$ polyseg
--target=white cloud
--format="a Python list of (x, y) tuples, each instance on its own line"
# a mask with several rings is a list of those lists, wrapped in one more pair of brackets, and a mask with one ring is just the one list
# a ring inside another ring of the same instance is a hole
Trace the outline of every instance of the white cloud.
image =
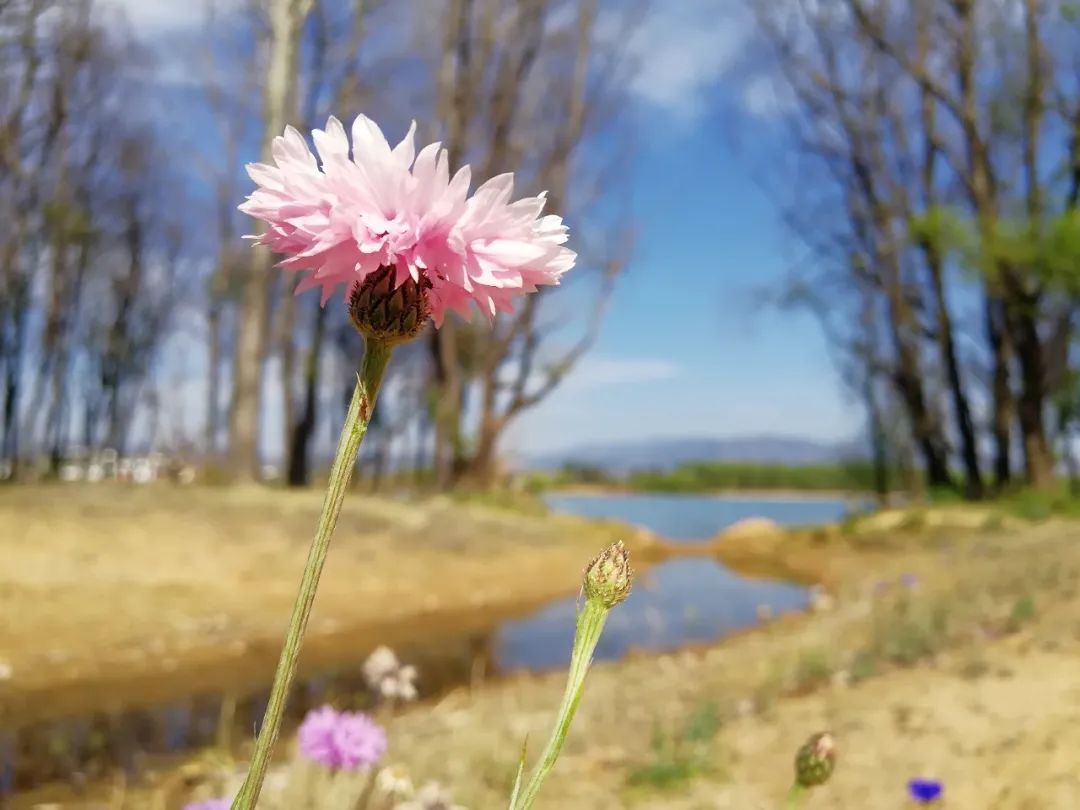
[[(749, 41), (752, 25), (743, 3), (738, 0), (679, 0), (675, 2), (656, 3), (625, 44), (635, 68), (630, 81), (630, 89), (634, 96), (650, 106), (684, 119), (694, 119), (705, 110), (709, 93), (735, 64)], [(600, 21), (600, 36), (618, 36), (620, 15), (612, 12)]]
[(100, 6), (107, 10), (121, 12), (135, 31), (139, 33), (155, 33), (192, 28), (203, 24), (211, 7), (217, 15), (227, 13), (238, 7), (237, 0), (103, 0)]
[(663, 359), (598, 357), (584, 357), (566, 379), (560, 388), (577, 390), (606, 386), (635, 384), (672, 379), (680, 375), (681, 369), (677, 364)]
[(760, 74), (750, 78), (743, 84), (740, 96), (741, 106), (752, 116), (761, 120), (771, 120), (790, 112), (795, 108), (796, 102), (789, 88), (768, 74)]

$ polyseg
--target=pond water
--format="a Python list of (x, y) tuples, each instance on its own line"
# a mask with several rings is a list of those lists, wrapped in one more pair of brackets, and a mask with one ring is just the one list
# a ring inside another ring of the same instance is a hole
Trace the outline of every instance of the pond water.
[(646, 528), (665, 538), (679, 541), (702, 542), (712, 538), (721, 530), (741, 520), (757, 517), (766, 518), (784, 526), (813, 525), (840, 520), (858, 508), (859, 504), (843, 498), (829, 497), (781, 497), (656, 494), (624, 494), (584, 495), (555, 493), (547, 496), (546, 501), (552, 509), (591, 518), (616, 519)]
[[(708, 556), (669, 560), (649, 570), (639, 580), (627, 601), (611, 614), (595, 654), (598, 659), (617, 659), (632, 649), (669, 650), (690, 642), (713, 640), (759, 622), (762, 610), (774, 615), (807, 607), (810, 592), (801, 586), (742, 577)], [(840, 498), (776, 498), (649, 494), (577, 495), (553, 494), (546, 499), (550, 508), (587, 517), (616, 519), (644, 527), (670, 540), (689, 543), (702, 542), (733, 523), (750, 517), (764, 517), (783, 525), (808, 525), (840, 520), (852, 510), (852, 503)], [(496, 666), (503, 670), (559, 668), (567, 663), (574, 633), (575, 599), (564, 599), (547, 606), (526, 618), (503, 622), (496, 634), (494, 657)]]
[[(632, 648), (657, 651), (673, 649), (689, 642), (712, 640), (759, 621), (759, 611), (764, 605), (773, 614), (806, 608), (809, 593), (802, 587), (781, 583), (746, 579), (709, 558), (696, 557), (668, 560), (640, 576), (627, 600), (610, 614), (596, 651), (596, 659), (619, 659)], [(528, 618), (504, 622), (497, 632), (494, 656), (496, 664), (502, 670), (528, 669), (541, 670), (563, 667), (568, 662), (574, 634), (576, 599), (565, 599), (545, 607)]]

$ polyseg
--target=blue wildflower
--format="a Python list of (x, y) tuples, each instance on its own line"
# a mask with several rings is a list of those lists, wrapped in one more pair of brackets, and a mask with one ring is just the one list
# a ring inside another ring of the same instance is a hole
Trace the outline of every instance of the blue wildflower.
[(934, 802), (942, 796), (944, 788), (942, 783), (937, 780), (916, 778), (909, 781), (908, 786), (909, 793), (914, 800), (921, 804), (928, 804)]

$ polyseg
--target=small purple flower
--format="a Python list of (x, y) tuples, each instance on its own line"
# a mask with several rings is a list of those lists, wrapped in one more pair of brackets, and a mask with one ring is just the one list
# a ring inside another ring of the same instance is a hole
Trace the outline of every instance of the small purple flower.
[(340, 767), (351, 769), (373, 765), (383, 757), (387, 748), (387, 738), (384, 730), (367, 716), (361, 713), (341, 713), (334, 735), (334, 742), (337, 749)]
[(190, 803), (184, 806), (182, 810), (230, 810), (231, 805), (231, 801), (225, 798), (215, 798), (200, 802)]
[(904, 588), (911, 589), (916, 588), (919, 582), (917, 575), (907, 573), (901, 576), (900, 581)]
[(307, 714), (298, 732), (298, 741), (301, 754), (308, 759), (332, 768), (352, 769), (372, 765), (385, 754), (387, 743), (385, 731), (368, 717), (360, 713), (338, 712), (330, 706), (324, 706)]
[(937, 780), (916, 778), (909, 781), (908, 786), (909, 793), (914, 800), (921, 804), (929, 804), (934, 802), (942, 796), (944, 788), (942, 783)]
[(891, 590), (892, 586), (891, 582), (884, 580), (878, 580), (875, 584), (873, 590), (875, 595), (881, 596)]

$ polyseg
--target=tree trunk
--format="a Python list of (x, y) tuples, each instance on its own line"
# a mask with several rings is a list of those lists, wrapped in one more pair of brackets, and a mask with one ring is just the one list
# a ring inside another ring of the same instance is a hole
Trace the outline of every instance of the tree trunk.
[[(255, 247), (249, 272), (243, 282), (243, 295), (240, 311), (233, 372), (234, 378), (230, 418), (230, 453), (235, 479), (242, 481), (256, 481), (260, 478), (258, 449), (261, 388), (265, 351), (265, 325), (268, 303), (268, 282), (272, 264), (270, 251), (264, 247)], [(269, 11), (269, 57), (263, 96), (264, 125), (261, 154), (264, 161), (271, 161), (271, 141), (283, 133), (294, 98), (300, 37), (310, 3), (306, 0), (271, 0)], [(265, 226), (259, 222), (257, 232), (264, 233)]]
[(287, 485), (294, 487), (307, 486), (310, 482), (310, 442), (317, 424), (318, 390), (320, 375), (320, 362), (325, 331), (326, 311), (316, 298), (316, 307), (312, 340), (305, 363), (305, 383), (302, 415), (293, 428), (288, 447)]
[(983, 494), (983, 483), (979, 463), (976, 432), (964, 386), (956, 350), (951, 317), (948, 306), (944, 281), (944, 274), (940, 255), (928, 245), (924, 245), (924, 251), (931, 277), (937, 315), (937, 332), (940, 351), (945, 362), (945, 368), (957, 431), (961, 441), (961, 456), (965, 472), (965, 493), (968, 498), (979, 499)]
[(475, 448), (463, 477), (472, 485), (480, 489), (490, 489), (496, 482), (498, 471), (498, 463), (497, 446), (503, 425), (500, 419), (486, 418), (481, 423)]
[(882, 414), (874, 387), (874, 378), (871, 370), (867, 369), (864, 378), (864, 400), (867, 411), (869, 434), (871, 446), (875, 492), (879, 505), (883, 507), (888, 505), (890, 491), (887, 437)]
[(215, 300), (210, 303), (207, 316), (208, 333), (207, 338), (207, 386), (206, 417), (204, 439), (204, 452), (208, 458), (216, 458), (218, 447), (221, 359), (221, 309), (219, 301)]
[(1043, 348), (1035, 319), (1038, 303), (1038, 296), (1017, 294), (1009, 307), (1015, 343), (1016, 354), (1021, 376), (1021, 390), (1017, 402), (1017, 413), (1023, 442), (1026, 480), (1028, 484), (1039, 489), (1047, 489), (1054, 485), (1053, 457), (1047, 437), (1044, 423), (1045, 383)]
[(993, 361), (992, 406), (992, 430), (995, 448), (995, 458), (994, 467), (995, 485), (999, 490), (1009, 485), (1012, 473), (1011, 454), (1011, 430), (1014, 411), (1014, 404), (1010, 381), (1009, 363), (1011, 355), (1010, 344), (1004, 321), (1004, 303), (988, 291), (986, 295), (986, 331)]
[(278, 306), (276, 335), (280, 347), (281, 367), (281, 388), (283, 415), (283, 447), (288, 448), (290, 443), (296, 418), (296, 404), (294, 400), (294, 385), (296, 373), (296, 344), (294, 335), (296, 326), (296, 301), (292, 284), (285, 284), (282, 292), (283, 296)]
[(452, 487), (457, 476), (461, 454), (461, 370), (458, 363), (456, 324), (448, 317), (440, 330), (431, 330), (430, 350), (433, 367), (436, 396), (434, 408), (434, 482), (437, 489), (444, 491)]
[(947, 448), (926, 398), (916, 353), (905, 339), (899, 339), (897, 347), (897, 368), (894, 375), (894, 382), (911, 419), (914, 436), (924, 463), (928, 487), (952, 487), (947, 460)]

